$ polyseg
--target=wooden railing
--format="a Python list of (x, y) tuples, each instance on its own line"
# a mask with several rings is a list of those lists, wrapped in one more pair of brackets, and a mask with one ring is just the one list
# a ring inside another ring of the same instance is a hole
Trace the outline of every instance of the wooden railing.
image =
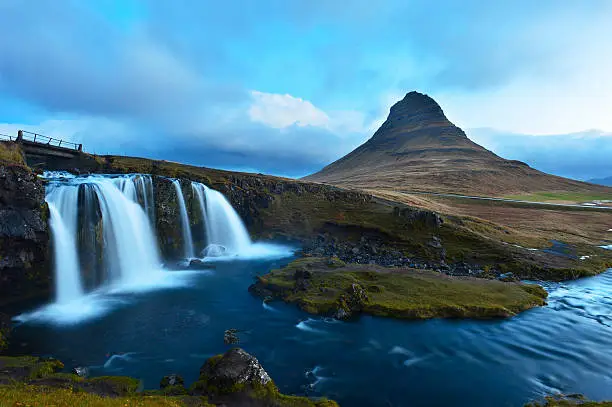
[(18, 142), (23, 141), (27, 141), (47, 145), (80, 151), (82, 151), (82, 144), (79, 144), (55, 138), (50, 137), (35, 133), (27, 131), (19, 130), (17, 138), (14, 141)]

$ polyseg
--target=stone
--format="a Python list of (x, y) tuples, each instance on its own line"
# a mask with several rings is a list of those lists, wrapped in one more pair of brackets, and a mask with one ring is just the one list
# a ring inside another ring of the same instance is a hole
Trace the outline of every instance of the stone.
[(224, 332), (224, 343), (227, 345), (240, 343), (240, 340), (237, 334), (240, 332), (236, 329), (229, 329)]
[(506, 282), (519, 281), (519, 279), (511, 272), (507, 272), (509, 273), (504, 273), (499, 275), (497, 278), (498, 280)]
[(78, 376), (83, 378), (87, 378), (88, 377), (90, 372), (88, 367), (79, 366), (72, 368), (72, 373)]
[(203, 393), (231, 393), (243, 386), (255, 387), (268, 385), (272, 381), (269, 375), (256, 358), (240, 348), (234, 348), (221, 355), (209, 359), (200, 369), (199, 385), (195, 386), (196, 392)]
[(172, 375), (164, 376), (162, 379), (160, 383), (160, 389), (162, 389), (173, 386), (184, 386), (184, 380), (182, 376), (175, 374), (170, 374)]

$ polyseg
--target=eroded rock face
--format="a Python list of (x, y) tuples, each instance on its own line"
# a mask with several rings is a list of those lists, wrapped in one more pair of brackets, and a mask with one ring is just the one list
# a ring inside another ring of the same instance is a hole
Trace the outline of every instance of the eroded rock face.
[(198, 389), (202, 394), (211, 393), (221, 394), (234, 392), (245, 386), (253, 387), (264, 386), (271, 383), (271, 378), (261, 365), (257, 359), (240, 348), (234, 348), (222, 355), (211, 358), (204, 364), (200, 370), (200, 376)]
[(44, 200), (45, 193), (43, 183), (25, 166), (6, 164), (0, 166), (0, 301), (6, 301), (48, 293), (51, 281), (49, 259), (49, 236), (47, 223), (48, 209)]

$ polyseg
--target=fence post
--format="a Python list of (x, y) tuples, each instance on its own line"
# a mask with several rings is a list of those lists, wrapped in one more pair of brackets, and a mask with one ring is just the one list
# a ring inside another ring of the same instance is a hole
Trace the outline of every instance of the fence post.
[(18, 134), (17, 137), (16, 142), (21, 142), (23, 139), (23, 132), (22, 130), (18, 130)]

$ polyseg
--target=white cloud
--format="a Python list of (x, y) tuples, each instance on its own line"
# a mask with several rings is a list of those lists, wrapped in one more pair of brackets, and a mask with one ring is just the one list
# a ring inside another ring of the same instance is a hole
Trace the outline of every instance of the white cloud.
[(275, 94), (256, 91), (251, 91), (253, 102), (248, 110), (249, 117), (254, 122), (258, 122), (274, 128), (283, 128), (295, 125), (302, 127), (307, 126), (311, 126), (327, 128), (330, 123), (330, 119), (326, 113), (314, 106), (311, 102), (286, 94)]

